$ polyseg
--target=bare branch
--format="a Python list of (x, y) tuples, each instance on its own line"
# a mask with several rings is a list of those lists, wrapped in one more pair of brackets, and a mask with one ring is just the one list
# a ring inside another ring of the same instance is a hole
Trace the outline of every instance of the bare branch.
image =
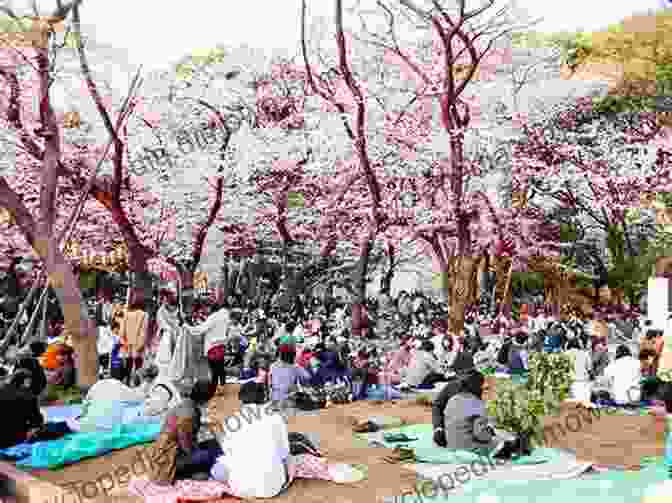
[(306, 19), (306, 0), (302, 0), (301, 11), (301, 44), (302, 54), (308, 82), (314, 93), (331, 103), (336, 107), (341, 117), (347, 135), (354, 141), (355, 136), (345, 117), (346, 112), (345, 107), (334, 99), (332, 90), (332, 97), (317, 88), (308, 57), (305, 29)]

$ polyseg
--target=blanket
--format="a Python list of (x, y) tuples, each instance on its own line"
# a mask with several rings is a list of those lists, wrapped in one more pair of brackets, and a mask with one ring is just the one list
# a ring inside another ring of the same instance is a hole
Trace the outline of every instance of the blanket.
[(55, 468), (74, 463), (84, 459), (99, 456), (115, 450), (152, 441), (158, 437), (161, 428), (161, 424), (121, 425), (116, 426), (112, 431), (101, 431), (89, 433), (75, 433), (67, 435), (61, 439), (30, 444), (26, 443), (0, 450), (0, 455), (16, 461), (17, 467), (23, 467), (33, 469), (40, 469)]
[(644, 465), (642, 471), (609, 471), (601, 473), (589, 474), (585, 477), (560, 480), (545, 480), (541, 479), (527, 480), (515, 480), (503, 478), (497, 481), (487, 477), (472, 477), (468, 483), (448, 495), (439, 490), (436, 498), (431, 498), (434, 503), (469, 503), (496, 502), (535, 503), (541, 501), (551, 503), (560, 503), (568, 500), (574, 503), (593, 503), (597, 501), (608, 503), (629, 503), (647, 501), (643, 498), (656, 492), (667, 477), (666, 465), (662, 459), (658, 459), (655, 463)]
[[(186, 480), (180, 480), (171, 485), (162, 485), (154, 483), (145, 479), (133, 478), (129, 483), (128, 492), (136, 496), (144, 497), (146, 503), (183, 503), (194, 501), (210, 501), (219, 500), (232, 493), (228, 483), (211, 480), (206, 481)], [(298, 478), (324, 480), (345, 484), (352, 484), (367, 478), (366, 470), (351, 465), (339, 464), (328, 464), (325, 459), (309, 455), (291, 456), (290, 469), (290, 481)]]

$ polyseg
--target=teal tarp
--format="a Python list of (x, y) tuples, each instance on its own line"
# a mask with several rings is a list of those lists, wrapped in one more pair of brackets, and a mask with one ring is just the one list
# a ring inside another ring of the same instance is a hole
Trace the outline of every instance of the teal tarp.
[[(416, 456), (416, 462), (421, 463), (444, 464), (468, 464), (474, 461), (482, 460), (482, 456), (468, 450), (452, 450), (434, 445), (432, 439), (432, 424), (415, 424), (385, 430), (385, 434), (404, 433), (409, 437), (419, 439), (414, 441), (404, 442), (386, 442), (380, 434), (380, 442), (384, 447), (391, 448), (402, 446), (413, 448)], [(522, 457), (512, 462), (512, 464), (539, 464), (548, 460), (554, 449), (536, 449), (531, 456)], [(357, 438), (367, 439), (369, 434), (357, 434)]]
[[(596, 503), (598, 497), (601, 502), (614, 503), (639, 503), (648, 488), (665, 480), (668, 476), (664, 462), (660, 459), (643, 460), (644, 469), (630, 472), (613, 470), (601, 473), (589, 473), (580, 478), (560, 480), (499, 480), (471, 478), (461, 491), (446, 495), (440, 493), (433, 495), (427, 490), (428, 497), (419, 498), (417, 494), (397, 497), (397, 503), (497, 503), (568, 503)], [(404, 445), (414, 449), (418, 463), (465, 465), (477, 459), (476, 454), (468, 451), (454, 451), (434, 446), (431, 437), (431, 424), (416, 424), (388, 430), (385, 433), (402, 432), (411, 437), (418, 437), (418, 440), (402, 444), (382, 441), (386, 447)], [(553, 462), (559, 451), (555, 449), (541, 448), (535, 450), (531, 456), (515, 460), (510, 464), (545, 464), (546, 461)], [(361, 438), (367, 435), (357, 435)]]
[(16, 462), (16, 466), (34, 469), (40, 469), (55, 468), (107, 453), (113, 450), (123, 449), (130, 446), (150, 442), (157, 438), (161, 429), (161, 424), (126, 425), (122, 424), (107, 432), (100, 431), (89, 433), (74, 433), (57, 440), (32, 444), (30, 455)]

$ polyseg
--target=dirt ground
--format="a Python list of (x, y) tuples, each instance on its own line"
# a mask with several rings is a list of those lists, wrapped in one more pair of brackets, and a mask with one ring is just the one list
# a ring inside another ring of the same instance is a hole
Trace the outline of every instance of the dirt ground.
[[(431, 408), (409, 401), (385, 402), (364, 401), (334, 407), (320, 411), (319, 415), (291, 417), (289, 431), (313, 432), (319, 435), (321, 449), (330, 461), (367, 465), (368, 478), (354, 485), (343, 485), (317, 480), (296, 480), (287, 493), (272, 499), (279, 502), (312, 503), (338, 501), (344, 503), (378, 502), (387, 496), (401, 495), (412, 489), (416, 481), (415, 474), (396, 465), (387, 464), (382, 459), (390, 450), (367, 447), (354, 439), (351, 427), (352, 418), (362, 418), (385, 415), (403, 418), (407, 424), (431, 422)], [(550, 445), (572, 449), (579, 459), (593, 461), (600, 464), (624, 466), (638, 465), (643, 456), (661, 456), (664, 450), (663, 438), (654, 431), (654, 423), (651, 417), (604, 415), (592, 424), (585, 424), (577, 433), (569, 432)], [(130, 466), (141, 447), (133, 447), (98, 458), (84, 461), (57, 471), (40, 470), (32, 472), (36, 476), (60, 485), (81, 481), (91, 481), (120, 466)], [(237, 386), (230, 384), (225, 395), (211, 401), (210, 416), (222, 419), (238, 410)], [(139, 498), (104, 496), (91, 497), (96, 502), (134, 502)], [(563, 417), (546, 419), (551, 423), (564, 421)], [(563, 414), (570, 414), (574, 407), (568, 406)], [(71, 503), (67, 498), (63, 503)]]

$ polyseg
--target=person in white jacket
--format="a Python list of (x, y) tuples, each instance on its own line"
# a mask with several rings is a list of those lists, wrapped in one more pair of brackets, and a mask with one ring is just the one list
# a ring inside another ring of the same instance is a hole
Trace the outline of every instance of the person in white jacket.
[(611, 395), (616, 403), (621, 404), (631, 404), (640, 402), (641, 392), (641, 365), (638, 359), (633, 357), (629, 347), (622, 345), (616, 349), (616, 359), (608, 365), (604, 372), (604, 379), (608, 382)]

